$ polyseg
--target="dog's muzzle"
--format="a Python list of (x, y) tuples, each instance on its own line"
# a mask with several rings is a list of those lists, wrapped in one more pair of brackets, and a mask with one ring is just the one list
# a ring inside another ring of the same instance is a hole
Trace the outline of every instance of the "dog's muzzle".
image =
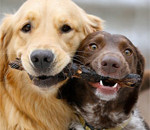
[(29, 75), (31, 80), (33, 81), (36, 86), (43, 87), (49, 87), (60, 82), (61, 82), (61, 81), (66, 79), (66, 77), (62, 76), (62, 72), (59, 73), (59, 74), (52, 76), (47, 74), (50, 73), (52, 71), (53, 67), (54, 59), (54, 55), (52, 51), (48, 50), (36, 50), (32, 52), (30, 56), (31, 62), (33, 66), (34, 71), (39, 74), (39, 76), (35, 76)]

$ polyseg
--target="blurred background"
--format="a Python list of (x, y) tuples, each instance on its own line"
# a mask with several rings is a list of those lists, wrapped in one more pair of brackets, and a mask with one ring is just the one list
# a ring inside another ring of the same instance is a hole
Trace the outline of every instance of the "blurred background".
[[(150, 41), (149, 43), (150, 35), (150, 0), (72, 0), (87, 12), (94, 15), (98, 16), (104, 20), (105, 22), (105, 26), (104, 30), (109, 32), (111, 33), (122, 34), (128, 37), (132, 42), (135, 46), (137, 46), (144, 56), (146, 60), (146, 69), (150, 69)], [(0, 0), (0, 20), (2, 19), (5, 13), (14, 13), (20, 6), (25, 0)], [(146, 90), (140, 96), (140, 97), (138, 105), (142, 114), (149, 124), (150, 126), (150, 91)]]

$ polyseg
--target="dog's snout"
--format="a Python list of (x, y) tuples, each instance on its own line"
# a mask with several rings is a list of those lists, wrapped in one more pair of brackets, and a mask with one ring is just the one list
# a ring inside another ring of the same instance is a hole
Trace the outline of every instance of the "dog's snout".
[(101, 62), (102, 70), (109, 74), (117, 72), (120, 68), (121, 64), (121, 62), (119, 58), (115, 57), (108, 56), (104, 56)]
[(54, 58), (54, 55), (51, 51), (47, 50), (37, 50), (32, 52), (30, 57), (33, 64), (35, 68), (39, 69), (37, 70), (43, 71), (47, 70), (47, 69), (51, 64), (52, 63)]

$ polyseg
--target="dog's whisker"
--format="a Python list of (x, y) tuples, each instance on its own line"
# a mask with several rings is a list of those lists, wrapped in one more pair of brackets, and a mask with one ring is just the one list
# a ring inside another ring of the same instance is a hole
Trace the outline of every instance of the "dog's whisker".
[(71, 53), (75, 53), (76, 56), (77, 53), (86, 54), (90, 54), (91, 52), (80, 51), (76, 50), (78, 51), (71, 51)]
[(65, 80), (65, 74), (62, 70), (63, 77)]
[(80, 63), (82, 65), (86, 65), (84, 63), (79, 60), (74, 58), (73, 60), (76, 62)]
[(89, 52), (84, 51), (80, 50), (77, 50), (76, 53), (80, 52), (79, 53), (81, 52), (82, 53), (91, 53)]
[(74, 57), (80, 58), (87, 59), (85, 56), (79, 55), (75, 55)]

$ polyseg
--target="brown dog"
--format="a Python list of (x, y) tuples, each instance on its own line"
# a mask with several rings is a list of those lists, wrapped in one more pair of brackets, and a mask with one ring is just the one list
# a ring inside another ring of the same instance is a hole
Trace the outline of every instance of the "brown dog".
[[(83, 124), (85, 129), (87, 128), (92, 130), (95, 129), (111, 129), (140, 130), (144, 130), (148, 129), (142, 118), (140, 117), (136, 107), (136, 103), (138, 99), (139, 89), (140, 91), (140, 85), (136, 87), (131, 88), (120, 86), (120, 84), (116, 82), (111, 81), (101, 80), (97, 83), (85, 81), (78, 79), (70, 79), (66, 85), (60, 89), (61, 93), (61, 97), (65, 99), (69, 103), (83, 119), (82, 119), (81, 119)], [(90, 67), (95, 70), (97, 74), (107, 77), (118, 79), (120, 79), (131, 73), (137, 74), (143, 77), (144, 65), (144, 58), (134, 45), (124, 36), (120, 35), (113, 35), (109, 33), (101, 31), (99, 31), (89, 35), (81, 44), (74, 59), (80, 63)], [(79, 126), (76, 125), (77, 130)], [(83, 123), (84, 118), (85, 122)]]
[[(69, 123), (73, 116), (71, 110), (62, 100), (58, 100), (56, 97), (58, 90), (58, 88), (62, 86), (66, 80), (58, 78), (60, 73), (66, 65), (70, 62), (80, 43), (85, 37), (87, 35), (91, 32), (101, 29), (101, 20), (94, 16), (86, 14), (85, 12), (70, 0), (27, 0), (22, 6), (15, 14), (6, 16), (6, 18), (2, 21), (2, 25), (0, 27), (0, 130), (13, 130), (17, 129), (26, 130), (63, 130), (67, 129)], [(9, 67), (8, 64), (16, 59), (16, 58), (20, 58), (25, 71), (21, 71), (15, 70)]]

